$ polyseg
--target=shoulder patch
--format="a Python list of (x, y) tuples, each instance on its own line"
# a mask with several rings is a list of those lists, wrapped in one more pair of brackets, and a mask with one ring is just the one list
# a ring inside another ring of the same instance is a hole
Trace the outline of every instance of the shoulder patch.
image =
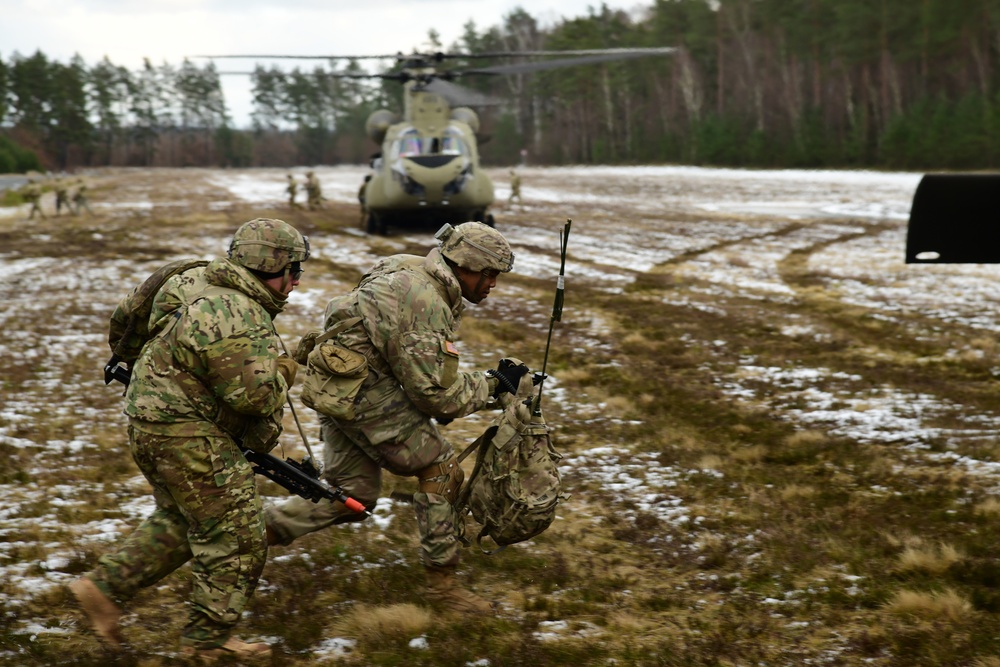
[(457, 349), (454, 345), (452, 341), (445, 340), (443, 343), (443, 351), (448, 354), (458, 357), (459, 353)]

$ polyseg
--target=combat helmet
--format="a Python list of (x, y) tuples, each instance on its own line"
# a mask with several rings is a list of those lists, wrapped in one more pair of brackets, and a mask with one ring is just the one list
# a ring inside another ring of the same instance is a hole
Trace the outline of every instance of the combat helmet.
[(472, 271), (494, 270), (506, 273), (513, 269), (514, 254), (505, 238), (496, 230), (481, 222), (467, 222), (454, 227), (447, 223), (434, 235), (441, 243), (441, 255), (459, 266)]
[(287, 223), (279, 219), (258, 218), (245, 223), (235, 232), (229, 248), (229, 259), (245, 268), (267, 274), (280, 272), (294, 262), (303, 262), (309, 258), (310, 252), (308, 239)]

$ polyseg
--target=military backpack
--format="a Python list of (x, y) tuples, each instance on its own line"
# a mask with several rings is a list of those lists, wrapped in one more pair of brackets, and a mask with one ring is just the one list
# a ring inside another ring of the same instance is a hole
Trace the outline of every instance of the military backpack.
[[(557, 463), (561, 458), (552, 445), (548, 428), (541, 415), (531, 411), (532, 398), (525, 399), (525, 393), (532, 394), (530, 389), (513, 396), (506, 394), (503, 400), (510, 402), (503, 412), (471, 446), (461, 453), (460, 460), (475, 450), (477, 454), (475, 467), (456, 504), (461, 517), (469, 512), (482, 527), (476, 539), (477, 545), (487, 554), (497, 553), (507, 546), (533, 538), (548, 528), (554, 520), (559, 502), (567, 498), (561, 491), (561, 478)], [(493, 551), (484, 547), (483, 540), (488, 537), (498, 546)], [(521, 387), (531, 387), (530, 376), (521, 382)]]
[(154, 298), (166, 281), (173, 276), (193, 268), (206, 266), (210, 262), (203, 260), (179, 260), (167, 264), (158, 269), (136, 287), (120, 301), (110, 320), (109, 341), (113, 356), (112, 360), (116, 366), (118, 362), (125, 362), (130, 368), (138, 358), (144, 345), (150, 338), (149, 324)]

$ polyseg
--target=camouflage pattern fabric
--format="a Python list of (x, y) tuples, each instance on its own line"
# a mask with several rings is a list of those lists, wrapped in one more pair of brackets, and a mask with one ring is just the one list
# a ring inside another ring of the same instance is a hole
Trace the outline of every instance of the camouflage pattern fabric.
[(55, 186), (56, 200), (56, 216), (60, 215), (63, 207), (67, 208), (72, 214), (74, 212), (70, 204), (67, 186), (63, 181), (58, 181)]
[(87, 186), (83, 182), (79, 182), (76, 190), (73, 196), (72, 200), (75, 206), (76, 215), (80, 213), (82, 209), (86, 209), (88, 214), (93, 215), (93, 212), (89, 206), (87, 192)]
[[(133, 368), (125, 412), (141, 431), (176, 436), (222, 436), (227, 434), (215, 423), (221, 408), (252, 418), (267, 418), (286, 402), (287, 385), (278, 371), (279, 347), (270, 319), (284, 307), (284, 302), (244, 268), (227, 259), (216, 259), (204, 268), (196, 268), (169, 278), (155, 298), (148, 328), (153, 336), (171, 328), (147, 344)], [(197, 299), (210, 286), (229, 288), (230, 292)]]
[(152, 486), (156, 508), (115, 551), (100, 558), (97, 569), (88, 575), (105, 594), (123, 605), (141, 589), (153, 585), (185, 563), (191, 560), (193, 577), (188, 620), (181, 643), (201, 649), (218, 647), (226, 640), (255, 589), (267, 557), (261, 501), (250, 465), (229, 438), (177, 438), (145, 433), (129, 427), (129, 439), (133, 458)]
[(46, 216), (40, 205), (42, 194), (41, 188), (33, 181), (29, 181), (22, 194), (23, 199), (31, 204), (29, 219), (33, 219), (36, 212), (44, 219)]
[[(321, 417), (326, 479), (370, 507), (381, 492), (381, 468), (400, 476), (411, 476), (432, 464), (447, 461), (454, 452), (429, 417), (461, 418), (490, 404), (490, 384), (484, 372), (459, 372), (459, 356), (453, 342), (463, 309), (460, 284), (436, 248), (426, 256), (398, 255), (381, 260), (350, 295), (332, 299), (325, 311), (325, 327), (329, 329), (351, 317), (361, 317), (363, 322), (335, 336), (336, 342), (367, 357), (371, 372), (361, 391), (353, 422)], [(424, 562), (430, 565), (453, 565), (460, 559), (455, 510), (442, 495), (418, 492), (414, 497)], [(267, 524), (283, 543), (333, 524), (350, 520), (349, 513), (340, 503), (313, 503), (294, 498), (265, 511)]]
[(521, 180), (519, 175), (512, 171), (510, 173), (510, 194), (508, 199), (508, 203), (512, 203), (516, 199), (518, 203), (522, 203), (520, 188), (521, 184)]
[(306, 178), (305, 186), (307, 194), (307, 202), (309, 210), (317, 210), (321, 208), (323, 199), (320, 182), (313, 172), (308, 172)]
[(154, 298), (149, 323), (153, 335), (134, 364), (125, 413), (130, 417), (130, 442), (134, 460), (153, 487), (156, 509), (115, 551), (101, 558), (96, 569), (87, 575), (109, 596), (124, 601), (190, 560), (194, 577), (189, 621), (182, 637), (182, 644), (204, 649), (223, 645), (254, 590), (267, 556), (261, 503), (251, 467), (232, 438), (216, 421), (223, 412), (245, 426), (257, 420), (275, 425), (287, 395), (287, 383), (278, 370), (278, 345), (271, 321), (285, 303), (244, 268), (226, 259), (215, 259), (206, 266), (189, 269), (169, 278)]

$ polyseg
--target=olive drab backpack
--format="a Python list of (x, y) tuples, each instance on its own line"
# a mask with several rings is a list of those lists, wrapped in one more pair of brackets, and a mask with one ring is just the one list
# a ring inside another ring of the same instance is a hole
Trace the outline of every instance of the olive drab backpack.
[[(477, 545), (487, 554), (497, 553), (507, 546), (533, 538), (548, 528), (554, 520), (558, 503), (568, 497), (561, 493), (561, 478), (557, 465), (561, 457), (552, 446), (548, 428), (538, 410), (533, 413), (531, 406), (534, 393), (530, 375), (524, 375), (516, 395), (504, 394), (500, 399), (505, 408), (481, 436), (460, 455), (460, 461), (474, 451), (478, 454), (474, 468), (455, 505), (461, 518), (469, 512), (482, 527), (476, 539)], [(489, 551), (482, 543), (488, 536), (498, 547)]]
[(145, 343), (150, 339), (149, 324), (153, 301), (162, 286), (170, 277), (196, 267), (206, 266), (209, 262), (204, 260), (179, 260), (165, 265), (155, 271), (121, 300), (111, 317), (108, 342), (113, 355), (105, 369), (107, 384), (113, 379), (111, 375), (118, 366), (119, 362), (124, 362), (130, 368), (138, 358)]

